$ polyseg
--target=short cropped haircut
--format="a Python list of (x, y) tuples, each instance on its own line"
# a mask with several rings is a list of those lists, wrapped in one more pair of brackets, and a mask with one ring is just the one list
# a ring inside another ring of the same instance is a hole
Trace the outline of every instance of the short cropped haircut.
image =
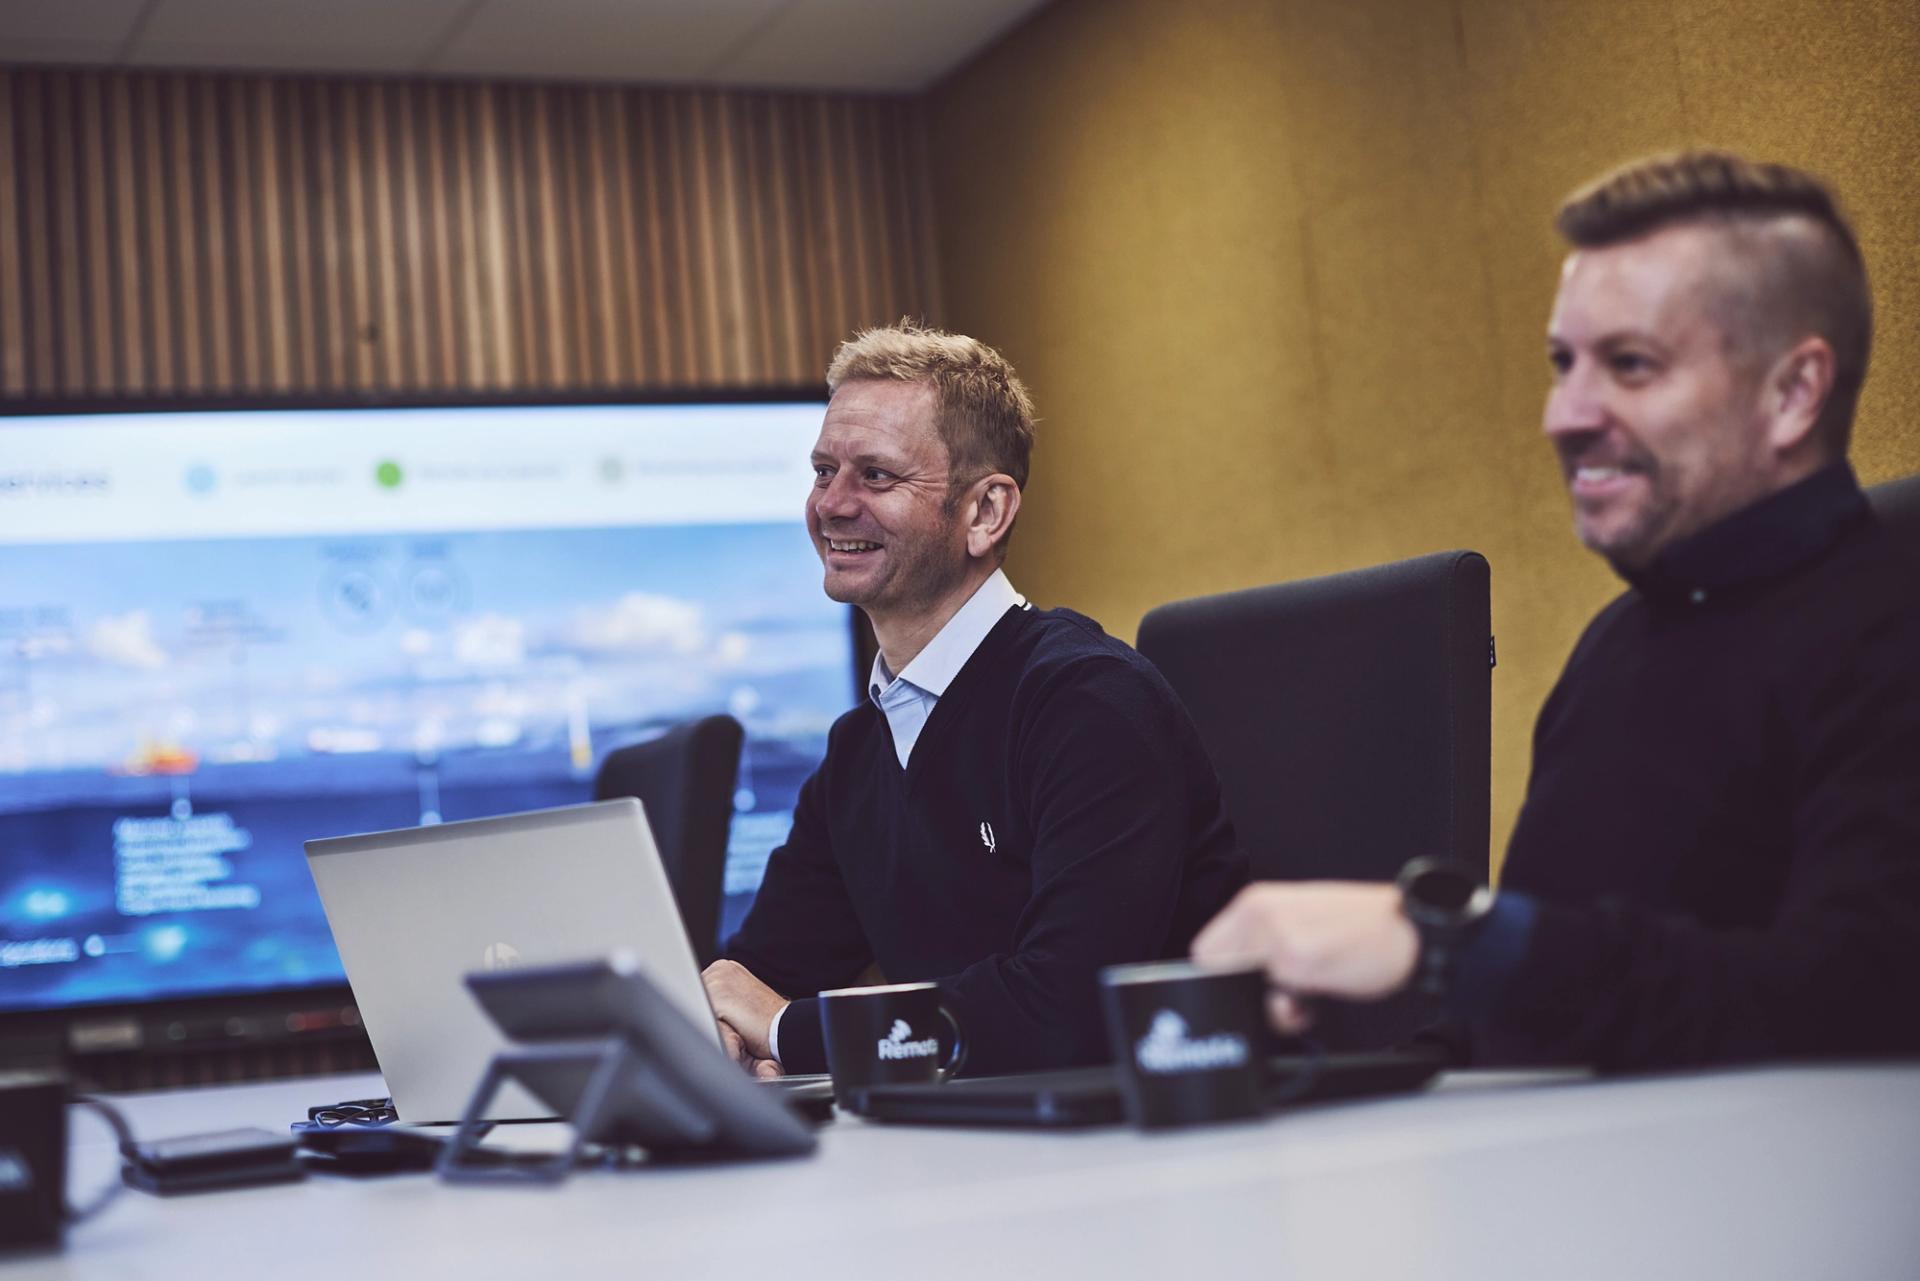
[(864, 330), (838, 348), (825, 375), (830, 394), (847, 382), (864, 379), (927, 383), (934, 389), (937, 431), (948, 452), (953, 497), (983, 476), (1001, 471), (1025, 489), (1036, 427), (1032, 400), (1008, 361), (995, 350), (973, 338), (943, 331), (903, 319), (899, 324)]
[(1825, 339), (1835, 351), (1834, 384), (1814, 430), (1835, 457), (1844, 455), (1870, 355), (1873, 305), (1864, 260), (1854, 233), (1831, 190), (1814, 175), (1785, 165), (1753, 162), (1731, 153), (1699, 150), (1654, 157), (1630, 163), (1585, 186), (1566, 200), (1556, 216), (1556, 228), (1576, 248), (1601, 248), (1630, 241), (1674, 225), (1693, 223), (1724, 226), (1730, 233), (1740, 269), (1731, 283), (1729, 330), (1737, 326), (1750, 349), (1781, 349), (1813, 333)]

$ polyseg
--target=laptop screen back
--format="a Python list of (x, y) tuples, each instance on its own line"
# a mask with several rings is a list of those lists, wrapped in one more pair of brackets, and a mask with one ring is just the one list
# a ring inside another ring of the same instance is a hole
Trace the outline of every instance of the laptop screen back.
[[(719, 1044), (719, 1034), (660, 859), (638, 800), (623, 798), (594, 804), (305, 843), (309, 864), (362, 1019), (401, 1119), (414, 1122), (457, 1121), (491, 1056), (507, 1044), (462, 984), (467, 972), (599, 959), (624, 948), (661, 992)], [(544, 1116), (549, 1112), (518, 1088), (503, 1092), (488, 1115), (497, 1120)]]

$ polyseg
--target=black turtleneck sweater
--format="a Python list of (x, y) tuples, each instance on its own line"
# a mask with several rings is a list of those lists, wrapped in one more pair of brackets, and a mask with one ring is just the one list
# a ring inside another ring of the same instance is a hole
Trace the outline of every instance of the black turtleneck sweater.
[(1246, 865), (1224, 814), (1215, 771), (1182, 704), (1148, 661), (1076, 612), (1009, 609), (940, 696), (902, 769), (884, 716), (867, 701), (835, 722), (823, 764), (802, 788), (789, 838), (770, 858), (764, 883), (726, 954), (793, 1001), (779, 1025), (782, 1064), (791, 1073), (826, 1070), (816, 991), (851, 984), (873, 962), (890, 982), (936, 980), (966, 1039), (964, 1072), (984, 1074), (1103, 1061), (1107, 1056), (1096, 977), (1104, 964), (1182, 956), (1196, 931), (1246, 882)]
[(1524, 947), (1474, 1035), (1476, 1061), (1581, 1062), (1619, 1071), (1780, 1058), (1920, 1052), (1920, 566), (1904, 558), (1876, 522), (1849, 468), (1840, 463), (1671, 547), (1586, 629), (1538, 720), (1530, 785), (1503, 871), (1501, 896), (1532, 912)]

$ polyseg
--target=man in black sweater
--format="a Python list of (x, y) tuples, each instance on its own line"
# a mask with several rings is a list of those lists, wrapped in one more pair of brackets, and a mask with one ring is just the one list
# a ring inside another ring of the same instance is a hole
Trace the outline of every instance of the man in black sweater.
[(1872, 316), (1864, 266), (1853, 234), (1818, 181), (1799, 172), (1707, 152), (1630, 165), (1572, 197), (1557, 222), (1571, 244), (1547, 336), (1554, 377), (1543, 421), (1572, 495), (1577, 534), (1630, 585), (1586, 630), (1537, 723), (1532, 776), (1496, 898), (1443, 866), (1412, 865), (1398, 887), (1327, 884), (1251, 887), (1196, 940), (1196, 956), (1264, 955), (1276, 987), (1274, 1022), (1295, 1031), (1310, 1022), (1309, 997), (1379, 998), (1411, 983), (1448, 1000), (1475, 1062), (1559, 1062), (1629, 1070), (1825, 1055), (1914, 1054), (1920, 1047), (1920, 568), (1903, 559), (1872, 515), (1844, 458), (1854, 407), (1866, 369)]
[(867, 699), (833, 726), (824, 763), (802, 788), (788, 841), (772, 855), (754, 907), (704, 979), (730, 1049), (760, 1075), (825, 1070), (816, 992), (866, 981), (937, 981), (962, 1030), (965, 1071), (983, 1073), (1084, 1063), (1104, 1058), (1096, 973), (1104, 964), (1175, 956), (1247, 880), (1210, 763), (1182, 706), (1148, 662), (1078, 613), (1032, 610), (1000, 569), (1028, 473), (1034, 412), (1007, 361), (973, 339), (905, 325), (866, 332), (840, 348), (827, 374), (831, 397), (813, 459), (816, 480), (805, 510), (830, 597), (862, 608), (879, 642)]

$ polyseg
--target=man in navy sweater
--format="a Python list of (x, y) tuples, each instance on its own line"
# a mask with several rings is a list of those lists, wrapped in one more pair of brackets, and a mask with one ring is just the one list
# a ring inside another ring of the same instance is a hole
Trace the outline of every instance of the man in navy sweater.
[(1872, 312), (1861, 251), (1827, 190), (1809, 174), (1717, 153), (1694, 153), (1627, 166), (1570, 199), (1557, 220), (1571, 246), (1547, 333), (1553, 379), (1543, 418), (1572, 499), (1577, 534), (1630, 585), (1586, 630), (1538, 720), (1530, 784), (1495, 898), (1446, 867), (1412, 865), (1398, 887), (1332, 883), (1252, 886), (1196, 941), (1196, 956), (1265, 956), (1278, 1026), (1300, 1029), (1314, 995), (1374, 999), (1411, 983), (1448, 1000), (1474, 1061), (1579, 1063), (1630, 1071), (1789, 1057), (1920, 1053), (1920, 575), (1877, 524), (1844, 458), (1867, 362)]
[(1210, 762), (1180, 702), (1148, 662), (1080, 614), (1032, 609), (1001, 570), (1028, 473), (1034, 415), (1026, 391), (999, 354), (970, 338), (906, 325), (866, 332), (841, 347), (827, 374), (831, 398), (812, 458), (816, 479), (805, 510), (829, 597), (861, 608), (880, 645), (865, 701), (834, 724), (823, 764), (802, 788), (788, 841), (772, 855), (753, 909), (704, 978), (725, 1038), (737, 1057), (761, 1075), (825, 1070), (816, 992), (864, 981), (937, 981), (963, 1032), (965, 1072), (986, 1073), (1077, 1064), (1105, 1058), (1096, 979), (1102, 965), (1182, 955), (1199, 928), (1247, 879)]

